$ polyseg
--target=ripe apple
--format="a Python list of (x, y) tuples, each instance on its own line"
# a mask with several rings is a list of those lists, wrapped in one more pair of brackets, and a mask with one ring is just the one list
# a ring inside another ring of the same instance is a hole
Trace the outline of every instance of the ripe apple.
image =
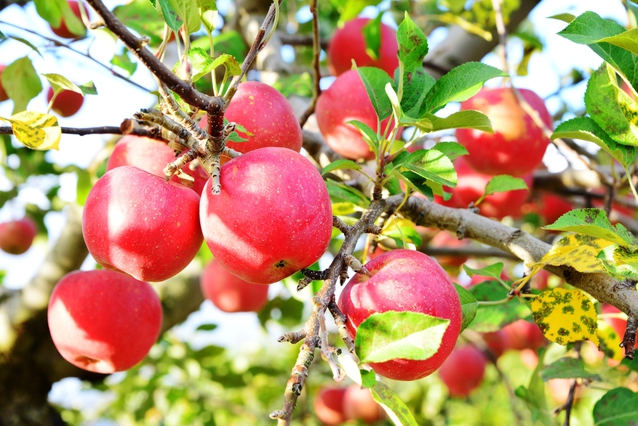
[(3, 72), (6, 67), (6, 65), (0, 65), (0, 103), (9, 99), (9, 97), (1, 82), (1, 76)]
[[(627, 319), (617, 318), (604, 318), (604, 321), (608, 323), (616, 332), (621, 340), (623, 339), (626, 329), (627, 323)], [(612, 305), (606, 304), (602, 304), (602, 314), (618, 314), (622, 312), (616, 307)]]
[(373, 423), (385, 418), (385, 412), (381, 406), (374, 400), (369, 389), (363, 388), (355, 383), (347, 388), (343, 397), (343, 411), (347, 420), (360, 420), (366, 423)]
[(88, 195), (84, 208), (82, 225), (84, 238), (90, 253), (99, 264), (108, 269), (119, 270), (143, 281), (162, 281), (174, 276), (188, 265), (200, 248), (203, 240), (200, 227), (198, 211), (200, 198), (193, 190), (172, 182), (166, 182), (161, 178), (132, 166), (120, 166), (108, 172), (98, 180)]
[(519, 350), (528, 349), (535, 351), (546, 344), (547, 342), (542, 332), (536, 324), (520, 319), (504, 327), (502, 330), (505, 334), (509, 349)]
[(21, 219), (0, 223), (0, 249), (7, 253), (17, 255), (25, 253), (30, 248), (37, 233), (37, 225), (30, 217), (25, 217)]
[[(343, 156), (355, 160), (359, 159), (370, 160), (374, 158), (374, 154), (357, 129), (347, 122), (353, 120), (357, 120), (367, 125), (375, 131), (377, 127), (377, 116), (359, 75), (356, 70), (349, 70), (339, 76), (328, 89), (322, 92), (316, 104), (315, 113), (319, 129), (327, 143), (334, 151)], [(385, 119), (381, 125), (381, 129), (385, 129), (391, 117)]]
[(204, 269), (200, 278), (200, 284), (203, 295), (222, 311), (227, 312), (258, 312), (265, 305), (268, 300), (268, 286), (249, 283), (234, 275), (227, 270), (217, 261), (214, 258)]
[[(299, 152), (302, 146), (302, 131), (293, 109), (289, 102), (279, 91), (264, 83), (253, 81), (248, 81), (240, 84), (236, 93), (224, 114), (225, 118), (230, 122), (235, 122), (244, 126), (247, 131), (254, 135), (250, 136), (238, 131), (238, 135), (248, 140), (244, 142), (227, 142), (227, 146), (242, 153), (265, 147), (284, 147)], [(207, 125), (206, 116), (199, 123), (201, 128), (206, 129)]]
[(339, 76), (352, 68), (352, 60), (354, 60), (358, 67), (370, 66), (380, 68), (387, 72), (391, 77), (394, 76), (394, 71), (399, 65), (397, 54), (398, 48), (395, 30), (385, 24), (381, 23), (381, 30), (379, 56), (377, 59), (373, 59), (366, 51), (366, 43), (363, 34), (363, 27), (371, 20), (368, 18), (357, 18), (346, 23), (342, 28), (337, 30), (330, 41), (327, 52), (328, 56), (328, 66), (331, 74), (335, 76)]
[(494, 356), (496, 358), (500, 357), (507, 349), (509, 345), (507, 339), (507, 334), (501, 330), (497, 330), (499, 331), (482, 333), (483, 340), (484, 340), (489, 350)]
[(323, 255), (331, 238), (332, 222), (331, 203), (325, 183), (314, 165), (299, 153), (289, 149), (277, 147), (268, 147), (248, 152), (226, 163), (221, 170), (221, 195), (211, 195), (211, 179), (205, 187), (200, 204), (200, 215), (203, 234), (208, 246), (215, 257), (226, 269), (248, 282), (260, 284), (274, 283), (315, 262)]
[[(79, 36), (73, 33), (67, 28), (67, 27), (63, 17), (60, 23), (60, 25), (56, 28), (51, 27), (52, 32), (61, 38), (76, 39), (84, 38), (85, 34)], [(78, 1), (71, 0), (67, 2), (71, 9), (74, 15), (81, 20), (81, 13), (79, 8)]]
[(563, 198), (553, 194), (543, 193), (541, 197), (541, 204), (540, 215), (543, 219), (544, 223), (548, 224), (552, 224), (562, 215), (574, 209), (574, 206), (568, 201)]
[[(83, 95), (74, 91), (68, 90), (62, 90), (57, 96), (54, 101), (51, 108), (62, 117), (68, 117), (73, 115), (78, 112), (82, 105), (84, 100)], [(47, 102), (50, 102), (54, 95), (54, 91), (52, 87), (50, 87), (47, 94)]]
[[(108, 160), (106, 170), (108, 171), (120, 166), (128, 165), (133, 166), (150, 173), (164, 178), (165, 175), (163, 171), (167, 164), (176, 160), (174, 152), (166, 143), (151, 138), (133, 135), (125, 135), (116, 144), (112, 153)], [(194, 178), (193, 187), (192, 189), (200, 195), (209, 177), (205, 171), (200, 166), (192, 170), (188, 164), (181, 169), (183, 171)], [(175, 182), (180, 183), (178, 176), (173, 176), (171, 180)]]
[(346, 326), (351, 337), (355, 338), (357, 327), (373, 313), (392, 311), (405, 311), (418, 312), (451, 320), (445, 332), (438, 352), (428, 359), (420, 360), (395, 359), (380, 363), (370, 363), (376, 373), (394, 380), (414, 380), (422, 378), (434, 372), (452, 352), (460, 331), (461, 321), (461, 309), (458, 295), (450, 278), (436, 261), (423, 253), (402, 249), (398, 249), (380, 255), (365, 265), (372, 276), (357, 273), (344, 288), (339, 298), (338, 305), (347, 318)]
[(48, 323), (52, 339), (60, 354), (68, 361), (78, 367), (89, 371), (106, 374), (129, 369), (142, 360), (149, 351), (159, 335), (162, 322), (162, 308), (158, 295), (149, 284), (118, 272), (105, 270), (76, 271), (66, 275), (58, 282), (51, 295), (48, 308)]
[[(466, 162), (467, 157), (459, 157), (455, 162), (455, 168), (457, 172), (458, 179), (457, 186), (451, 190), (453, 196), (451, 200), (457, 207), (466, 208), (470, 202), (476, 201), (483, 195), (486, 185), (492, 177), (473, 170)], [(506, 216), (521, 217), (521, 208), (529, 196), (530, 190), (525, 189), (496, 193), (488, 196), (480, 203), (478, 207), (481, 214), (488, 217), (493, 217), (500, 220)], [(531, 191), (533, 182), (533, 177), (530, 173), (529, 175), (522, 177)]]
[(475, 389), (479, 387), (483, 379), (485, 371), (486, 361), (485, 355), (473, 345), (467, 345), (456, 348), (437, 371), (440, 378), (447, 387), (451, 397), (462, 398), (469, 396)]
[(314, 409), (318, 419), (326, 426), (339, 426), (347, 420), (344, 413), (344, 397), (346, 392), (346, 388), (336, 387), (324, 387), (318, 393), (313, 402)]
[[(532, 119), (520, 106), (511, 88), (502, 88), (484, 89), (467, 101), (461, 104), (461, 110), (477, 110), (486, 114), (490, 118), (495, 134), (471, 129), (457, 129), (456, 134), (458, 142), (466, 147), (469, 152), (467, 159), (468, 164), (479, 172), (491, 175), (506, 174), (517, 176), (524, 176), (532, 172), (541, 162), (546, 149), (550, 141), (543, 134), (542, 129), (535, 124)], [(532, 91), (525, 89), (518, 89), (522, 96), (527, 102), (540, 116), (543, 122), (551, 129), (552, 125), (552, 119), (542, 99)]]

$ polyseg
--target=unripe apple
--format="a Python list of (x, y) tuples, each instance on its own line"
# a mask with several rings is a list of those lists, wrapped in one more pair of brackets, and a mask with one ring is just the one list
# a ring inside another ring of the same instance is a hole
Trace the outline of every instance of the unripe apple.
[(351, 337), (356, 338), (357, 327), (371, 315), (375, 313), (391, 311), (403, 311), (417, 312), (451, 320), (443, 336), (439, 350), (431, 357), (425, 360), (395, 359), (379, 363), (370, 363), (376, 373), (393, 380), (416, 380), (427, 376), (436, 370), (453, 350), (460, 331), (462, 316), (459, 298), (451, 279), (436, 261), (423, 253), (402, 249), (397, 249), (380, 255), (365, 265), (371, 276), (357, 272), (344, 288), (338, 300), (338, 306), (346, 316), (346, 326)]
[[(111, 155), (108, 160), (106, 170), (108, 171), (124, 165), (133, 166), (150, 173), (165, 178), (164, 169), (170, 162), (176, 161), (175, 153), (166, 143), (151, 138), (133, 135), (125, 135), (116, 144)], [(194, 180), (192, 189), (200, 195), (209, 177), (201, 166), (191, 170), (190, 163), (182, 168), (182, 171), (193, 177)], [(170, 179), (174, 182), (180, 183), (179, 178), (175, 175)]]
[(162, 281), (174, 276), (188, 265), (200, 248), (203, 240), (198, 215), (200, 197), (193, 190), (172, 182), (166, 182), (161, 178), (132, 166), (120, 166), (108, 172), (98, 180), (88, 195), (84, 208), (82, 224), (84, 239), (91, 254), (97, 262), (105, 268), (119, 270), (143, 281)]
[(1, 82), (1, 76), (3, 72), (6, 67), (6, 65), (0, 65), (0, 103), (9, 99), (9, 97)]
[[(245, 127), (254, 136), (249, 136), (237, 130), (239, 136), (248, 140), (244, 142), (226, 142), (229, 148), (244, 153), (260, 148), (269, 147), (282, 147), (291, 149), (297, 152), (301, 150), (303, 140), (301, 128), (293, 109), (289, 102), (279, 91), (264, 83), (253, 81), (249, 81), (240, 84), (237, 91), (223, 116), (230, 122), (235, 122)], [(199, 123), (201, 128), (206, 129), (207, 125), (206, 116)]]
[[(67, 27), (65, 22), (63, 18), (62, 19), (59, 27), (55, 28), (51, 27), (52, 32), (58, 36), (62, 38), (75, 39), (79, 39), (84, 37), (86, 35), (77, 35), (71, 32)], [(68, 4), (75, 16), (81, 20), (81, 13), (79, 7), (78, 2), (73, 0), (69, 0)]]
[(51, 295), (48, 308), (48, 323), (52, 339), (60, 354), (68, 361), (78, 367), (89, 371), (106, 374), (129, 369), (142, 360), (149, 351), (159, 335), (162, 322), (162, 309), (158, 295), (149, 284), (118, 272), (106, 270), (94, 270), (92, 271), (76, 271), (66, 275), (58, 282)]
[(552, 224), (562, 215), (574, 209), (574, 207), (570, 202), (559, 196), (552, 194), (543, 193), (541, 197), (541, 204), (540, 215), (543, 219), (544, 223), (548, 224)]
[(472, 391), (479, 387), (483, 379), (485, 371), (486, 361), (485, 355), (477, 348), (471, 345), (465, 345), (455, 349), (445, 361), (438, 371), (439, 376), (448, 389), (450, 396), (458, 398), (468, 397)]
[(336, 387), (324, 387), (319, 392), (313, 401), (314, 408), (317, 418), (321, 421), (323, 425), (330, 426), (339, 426), (347, 420), (344, 413), (344, 399), (346, 388)]
[[(356, 70), (349, 70), (339, 76), (328, 89), (322, 92), (318, 99), (315, 110), (318, 126), (325, 140), (334, 151), (343, 156), (354, 160), (361, 159), (370, 160), (374, 158), (374, 154), (357, 129), (347, 122), (353, 120), (359, 121), (369, 126), (375, 132), (377, 128), (377, 116), (359, 75)], [(391, 117), (382, 122), (381, 129), (385, 129)]]
[(374, 400), (369, 389), (364, 388), (356, 384), (347, 387), (343, 399), (343, 411), (347, 420), (360, 420), (366, 423), (373, 423), (385, 418), (385, 412), (381, 406)]
[[(487, 184), (492, 177), (473, 170), (466, 162), (467, 157), (459, 157), (455, 162), (455, 168), (457, 172), (458, 179), (457, 186), (451, 190), (453, 196), (451, 200), (456, 206), (466, 208), (470, 202), (475, 202), (483, 195)], [(506, 216), (520, 217), (522, 213), (521, 208), (529, 196), (530, 191), (527, 189), (523, 189), (505, 192), (500, 192), (487, 196), (478, 206), (480, 213), (485, 216), (500, 219)], [(522, 178), (530, 190), (533, 183), (533, 176), (530, 174)]]
[(328, 56), (328, 66), (331, 74), (337, 76), (341, 75), (352, 68), (352, 60), (354, 60), (358, 67), (370, 66), (380, 68), (387, 72), (391, 77), (394, 76), (394, 71), (400, 65), (397, 57), (398, 47), (395, 30), (381, 22), (381, 29), (379, 55), (378, 59), (374, 59), (366, 52), (366, 43), (363, 34), (363, 27), (371, 20), (368, 18), (357, 18), (346, 23), (342, 28), (337, 30), (330, 41), (327, 52)]
[[(544, 136), (541, 128), (537, 126), (529, 115), (523, 110), (511, 88), (500, 87), (491, 89), (485, 88), (472, 98), (461, 104), (461, 110), (477, 110), (483, 112), (489, 117), (495, 132), (494, 134), (472, 129), (457, 129), (456, 134), (458, 142), (466, 147), (470, 154), (466, 158), (469, 165), (476, 170), (489, 175), (508, 174), (514, 176), (524, 176), (532, 172), (541, 162), (546, 149), (550, 141)], [(552, 129), (552, 119), (542, 99), (532, 91), (525, 89), (518, 89), (522, 96), (537, 113), (548, 128)]]
[(530, 349), (534, 351), (545, 345), (547, 341), (539, 327), (534, 323), (520, 319), (504, 327), (502, 330), (505, 333), (509, 348), (516, 350)]
[(332, 222), (331, 202), (323, 179), (313, 164), (299, 153), (286, 148), (270, 147), (251, 151), (226, 163), (221, 170), (221, 195), (211, 195), (211, 179), (204, 189), (200, 206), (200, 215), (203, 234), (208, 246), (215, 257), (224, 267), (239, 277), (251, 283), (264, 284), (274, 283), (316, 262), (324, 253), (331, 238)]
[(258, 312), (268, 302), (268, 286), (249, 283), (236, 276), (227, 270), (217, 261), (214, 258), (204, 269), (200, 278), (200, 284), (202, 292), (205, 298), (211, 301), (216, 307), (225, 312)]
[(0, 249), (7, 253), (17, 255), (25, 253), (30, 248), (37, 233), (37, 225), (30, 217), (25, 217), (21, 219), (0, 223)]
[[(57, 96), (54, 101), (51, 108), (58, 114), (63, 117), (68, 117), (73, 115), (78, 112), (82, 105), (85, 98), (81, 94), (71, 90), (62, 90)], [(52, 87), (50, 87), (47, 94), (47, 102), (50, 102), (54, 95), (54, 91)]]

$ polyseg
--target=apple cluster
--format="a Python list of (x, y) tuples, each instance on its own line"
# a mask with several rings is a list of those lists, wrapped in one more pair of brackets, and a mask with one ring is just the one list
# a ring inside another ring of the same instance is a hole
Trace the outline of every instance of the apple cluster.
[[(184, 166), (183, 172), (192, 177), (192, 188), (173, 180), (165, 181), (163, 168), (175, 159), (175, 152), (162, 142), (136, 136), (125, 136), (116, 145), (107, 165), (107, 172), (95, 183), (85, 202), (82, 221), (83, 236), (90, 253), (104, 271), (72, 274), (61, 280), (54, 292), (49, 309), (49, 324), (56, 347), (67, 360), (82, 368), (100, 372), (110, 372), (128, 368), (141, 360), (157, 337), (161, 316), (157, 296), (147, 282), (163, 281), (179, 273), (193, 260), (205, 240), (215, 258), (201, 276), (202, 290), (220, 309), (230, 312), (259, 310), (267, 300), (267, 285), (276, 282), (317, 261), (327, 248), (332, 233), (332, 209), (326, 185), (314, 165), (298, 152), (301, 147), (301, 130), (291, 107), (283, 96), (267, 85), (255, 82), (240, 84), (237, 97), (230, 104), (228, 118), (244, 121), (249, 141), (237, 147), (245, 153), (223, 164), (220, 177), (223, 190), (220, 195), (212, 195), (210, 181), (202, 167)], [(149, 344), (124, 360), (118, 359), (134, 349), (125, 347), (129, 336), (106, 321), (96, 326), (96, 318), (129, 318), (128, 328), (133, 331), (138, 321), (129, 317), (142, 311), (136, 303), (149, 303), (152, 298), (160, 314), (149, 319), (155, 326), (137, 330)], [(68, 295), (79, 292), (80, 286), (83, 293), (82, 309), (73, 307)], [(99, 309), (91, 307), (105, 300), (127, 299), (129, 304), (103, 303)], [(270, 127), (255, 118), (268, 116)], [(121, 335), (111, 342), (107, 337)], [(264, 108), (273, 113), (263, 115)]]
[(348, 421), (357, 420), (369, 425), (385, 418), (385, 412), (381, 407), (373, 398), (369, 389), (363, 388), (358, 385), (354, 384), (348, 387), (322, 387), (313, 401), (314, 410), (318, 419), (326, 426), (338, 426)]

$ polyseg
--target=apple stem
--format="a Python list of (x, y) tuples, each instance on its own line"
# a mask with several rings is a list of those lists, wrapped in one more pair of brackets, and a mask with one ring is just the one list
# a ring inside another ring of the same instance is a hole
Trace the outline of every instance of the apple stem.
[(192, 161), (197, 158), (197, 153), (191, 149), (174, 161), (168, 164), (163, 170), (165, 177), (165, 181), (169, 181), (176, 172), (181, 170), (184, 166)]
[(367, 276), (372, 276), (372, 275), (368, 269), (354, 256), (350, 254), (344, 254), (344, 260), (347, 265), (357, 273), (361, 273)]
[(297, 332), (292, 332), (286, 333), (281, 336), (276, 340), (279, 342), (286, 342), (290, 343), (295, 344), (302, 340), (306, 337), (306, 330), (302, 330)]
[(333, 216), (333, 226), (338, 229), (345, 235), (346, 235), (351, 232), (352, 228), (350, 225), (346, 224), (343, 220), (336, 216)]

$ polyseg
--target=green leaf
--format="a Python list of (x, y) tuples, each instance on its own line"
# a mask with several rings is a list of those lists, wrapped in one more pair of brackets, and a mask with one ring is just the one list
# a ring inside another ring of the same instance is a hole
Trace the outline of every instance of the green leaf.
[(475, 297), (471, 293), (461, 286), (457, 284), (454, 284), (460, 299), (462, 311), (462, 320), (461, 331), (468, 327), (470, 323), (474, 320), (478, 307), (478, 303)]
[(468, 99), (478, 92), (484, 83), (489, 80), (496, 77), (506, 77), (507, 74), (498, 69), (482, 63), (476, 62), (468, 62), (454, 68), (439, 79), (427, 94), (420, 112), (419, 118), (423, 117), (426, 113), (433, 113), (446, 105), (450, 102), (461, 102)]
[(392, 110), (385, 88), (388, 83), (392, 84), (392, 80), (384, 70), (372, 67), (358, 67), (357, 69), (375, 111), (379, 119), (382, 120), (389, 116)]
[(501, 279), (501, 275), (504, 265), (502, 262), (498, 262), (479, 269), (475, 269), (467, 266), (468, 265), (462, 265), (465, 271), (471, 278), (475, 275), (493, 278), (498, 281), (502, 280)]
[(213, 30), (214, 32), (216, 20), (218, 15), (216, 1), (214, 0), (197, 0), (199, 11), (199, 15), (202, 22), (210, 34)]
[(331, 172), (335, 170), (347, 169), (352, 170), (361, 170), (361, 166), (351, 160), (343, 159), (338, 160), (334, 161), (322, 169), (321, 174), (324, 175)]
[(182, 20), (176, 10), (173, 8), (171, 0), (157, 0), (159, 3), (159, 9), (156, 4), (156, 9), (160, 16), (173, 31), (178, 31), (182, 25)]
[(435, 149), (430, 149), (426, 150), (420, 150), (416, 151), (409, 156), (401, 166), (427, 179), (449, 187), (455, 187), (457, 182), (457, 175), (452, 162), (445, 154)]
[(543, 367), (545, 350), (540, 349), (538, 363), (533, 373), (527, 388), (520, 386), (515, 390), (515, 394), (526, 402), (531, 413), (532, 425), (555, 426), (556, 422), (553, 415), (547, 405), (545, 394), (545, 386), (540, 376), (540, 372)]
[(638, 121), (638, 105), (623, 91), (616, 86), (616, 76), (612, 68), (604, 63), (590, 78), (585, 95), (585, 103), (587, 111), (594, 121), (615, 141), (624, 145), (638, 145), (638, 129), (636, 121)]
[(590, 208), (571, 210), (562, 216), (554, 224), (543, 227), (544, 229), (555, 230), (570, 231), (602, 239), (626, 246), (631, 245), (637, 245), (638, 241), (622, 224), (612, 225), (604, 211), (600, 209)]
[(381, 22), (382, 14), (378, 14), (376, 18), (372, 19), (363, 26), (362, 31), (363, 36), (365, 43), (365, 50), (368, 55), (371, 58), (375, 60), (379, 58), (380, 53), (381, 39)]
[(423, 243), (421, 235), (418, 232), (414, 223), (406, 219), (392, 219), (387, 221), (380, 235), (393, 239), (399, 248), (403, 248), (405, 242), (411, 243), (418, 247)]
[(302, 320), (304, 309), (304, 303), (292, 297), (288, 298), (278, 296), (266, 302), (268, 303), (256, 314), (263, 327), (269, 319), (273, 318), (273, 310), (279, 311), (276, 320), (277, 322), (285, 327), (293, 327), (298, 325)]
[(371, 151), (378, 157), (379, 143), (379, 135), (366, 124), (357, 120), (351, 120), (346, 123), (353, 125), (361, 134), (364, 140), (368, 145)]
[(213, 62), (213, 69), (215, 69), (221, 65), (224, 65), (229, 76), (241, 75), (241, 66), (235, 57), (231, 55), (225, 53), (218, 56)]
[(2, 73), (1, 78), (2, 85), (5, 89), (8, 95), (14, 102), (13, 114), (20, 112), (25, 110), (30, 100), (39, 95), (42, 90), (42, 84), (31, 61), (27, 56), (16, 60), (7, 66)]
[(148, 0), (134, 0), (127, 4), (118, 6), (113, 9), (115, 16), (125, 25), (135, 31), (143, 35), (150, 37), (150, 43), (155, 46), (161, 42), (165, 23), (158, 14), (158, 12)]
[(404, 312), (388, 311), (381, 313), (375, 313), (370, 316), (358, 326), (355, 342), (356, 352), (362, 363), (377, 362), (382, 362), (394, 359), (427, 360), (436, 353), (440, 346), (442, 338), (451, 320), (414, 312)]
[(311, 98), (314, 92), (314, 88), (312, 78), (308, 72), (305, 72), (301, 74), (293, 74), (288, 76), (284, 76), (277, 79), (273, 86), (276, 89), (283, 95), (287, 97), (294, 95)]
[(215, 330), (218, 326), (215, 324), (201, 324), (195, 329), (198, 331), (210, 331)]
[(491, 32), (487, 31), (480, 25), (475, 24), (462, 17), (462, 15), (455, 13), (444, 13), (440, 14), (431, 16), (431, 18), (445, 23), (459, 26), (467, 32), (478, 36), (484, 39), (489, 42), (493, 39)]
[(127, 72), (129, 76), (133, 75), (137, 68), (137, 62), (132, 61), (132, 56), (127, 48), (123, 48), (121, 53), (117, 55), (114, 55), (110, 62), (112, 64), (121, 68)]
[(559, 14), (553, 15), (547, 18), (552, 19), (560, 20), (569, 24), (570, 23), (576, 18), (575, 15), (568, 13), (563, 13)]
[(76, 191), (76, 201), (79, 206), (84, 206), (87, 198), (90, 191), (93, 186), (94, 182), (92, 182), (91, 176), (89, 172), (83, 169), (78, 168), (76, 171), (77, 178)]
[(543, 381), (547, 381), (551, 379), (570, 378), (581, 378), (594, 381), (602, 381), (601, 377), (597, 374), (587, 372), (582, 360), (570, 357), (563, 357), (545, 367), (540, 371), (540, 375)]
[(332, 180), (328, 179), (326, 183), (331, 200), (336, 203), (341, 202), (349, 202), (361, 207), (367, 208), (370, 203), (369, 199), (361, 192), (351, 187), (336, 182)]
[(432, 124), (432, 131), (436, 131), (450, 129), (462, 128), (479, 130), (490, 133), (494, 133), (490, 120), (484, 113), (474, 110), (463, 110), (449, 115), (448, 117), (441, 117), (431, 114), (427, 114), (423, 117), (429, 119)]
[[(184, 26), (189, 34), (199, 31), (201, 24), (198, 5), (197, 3), (190, 0), (168, 0)], [(158, 0), (161, 2), (166, 0)]]
[(605, 42), (622, 48), (634, 54), (634, 55), (638, 55), (638, 28), (633, 28), (622, 33), (614, 36), (602, 38), (599, 42)]
[(381, 405), (395, 425), (400, 426), (419, 426), (406, 404), (388, 387), (382, 383), (378, 382), (377, 385), (370, 389), (374, 400)]
[(377, 6), (382, 0), (350, 0), (340, 3), (343, 5), (340, 9), (341, 14), (339, 20), (340, 25), (345, 22), (349, 21), (357, 17), (364, 8), (368, 6)]
[(609, 391), (599, 400), (595, 404), (593, 410), (593, 416), (596, 425), (613, 426), (622, 426), (635, 425), (638, 417), (638, 393), (634, 393), (630, 389), (624, 388), (617, 388)]
[(633, 246), (631, 247), (622, 246), (622, 245), (613, 244), (600, 251), (597, 257), (610, 274), (619, 279), (627, 279), (638, 280), (638, 247)]
[(34, 0), (36, 10), (40, 16), (48, 22), (52, 28), (59, 28), (63, 20), (66, 26), (70, 32), (78, 36), (84, 36), (86, 32), (86, 29), (80, 19), (74, 14), (66, 0)]
[(17, 41), (24, 44), (29, 47), (37, 53), (40, 57), (44, 57), (42, 55), (36, 46), (35, 46), (29, 41), (25, 39), (20, 37), (12, 36), (7, 37), (3, 34), (0, 31), (0, 33), (3, 38), (3, 40), (0, 40), (0, 43), (4, 41), (4, 38), (5, 39), (9, 39)]
[(366, 388), (371, 388), (377, 385), (379, 382), (377, 381), (375, 373), (371, 371), (360, 369), (361, 381), (362, 381), (361, 385)]
[(449, 159), (453, 161), (457, 158), (464, 155), (468, 155), (469, 153), (466, 148), (462, 145), (456, 142), (438, 142), (433, 148), (445, 154)]
[(588, 45), (591, 49), (605, 61), (611, 65), (619, 72), (625, 76), (634, 88), (638, 88), (638, 62), (632, 53), (622, 48), (603, 41), (602, 40), (608, 37), (616, 36), (625, 32), (625, 28), (614, 21), (602, 18), (594, 12), (589, 11), (582, 14), (575, 19), (562, 31), (558, 34), (576, 43)]
[(487, 184), (485, 190), (485, 195), (491, 195), (498, 192), (506, 192), (514, 190), (528, 189), (527, 185), (524, 180), (520, 178), (516, 178), (509, 175), (499, 175), (491, 178)]
[(413, 189), (426, 196), (430, 201), (434, 201), (434, 193), (431, 187), (427, 184), (427, 180), (421, 176), (413, 172), (407, 171), (403, 171), (399, 174), (407, 184)]
[(595, 121), (588, 117), (577, 117), (562, 123), (556, 128), (551, 138), (553, 140), (557, 138), (570, 138), (588, 141), (594, 143), (608, 153), (624, 167), (626, 167), (631, 164), (636, 160), (637, 148), (630, 146), (619, 144), (612, 139)]
[[(414, 118), (419, 116), (419, 112), (424, 99), (429, 90), (431, 89), (435, 82), (434, 78), (425, 72), (425, 71), (422, 67), (411, 71), (404, 71), (403, 76), (403, 93), (400, 102), (401, 108), (406, 116), (411, 117), (414, 121)], [(430, 132), (431, 125), (426, 131)]]
[[(481, 332), (492, 332), (500, 330), (504, 326), (528, 315), (529, 311), (528, 307), (517, 300), (513, 300), (508, 303), (490, 306), (479, 305), (474, 319), (468, 328)], [(468, 289), (471, 294), (479, 301), (497, 301), (505, 299), (510, 291), (497, 281), (485, 281)]]
[(75, 84), (70, 81), (65, 77), (59, 74), (51, 73), (49, 74), (41, 74), (46, 78), (53, 89), (54, 93), (58, 93), (64, 90), (69, 90), (77, 93), (82, 94), (82, 90)]
[(399, 48), (398, 53), (399, 61), (404, 65), (404, 71), (413, 72), (418, 69), (422, 69), (424, 57), (428, 52), (428, 45), (426, 36), (420, 28), (414, 23), (406, 11), (403, 22), (398, 27), (396, 36)]

